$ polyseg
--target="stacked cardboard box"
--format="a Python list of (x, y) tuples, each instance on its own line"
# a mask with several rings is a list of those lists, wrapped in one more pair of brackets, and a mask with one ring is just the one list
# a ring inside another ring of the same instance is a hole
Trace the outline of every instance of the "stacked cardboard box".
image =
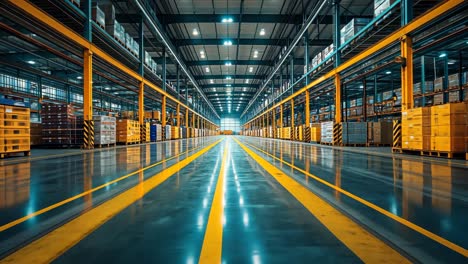
[(322, 122), (321, 125), (321, 142), (328, 143), (333, 143), (333, 132), (334, 122), (330, 121), (328, 122)]
[(445, 90), (444, 89), (444, 84), (443, 86), (444, 81), (444, 77), (439, 77), (441, 78), (436, 78), (434, 81), (434, 91), (436, 92)]
[(402, 112), (402, 149), (419, 150), (430, 150), (431, 146), (431, 107), (421, 107), (420, 108), (416, 108), (405, 111)]
[(341, 34), (341, 45), (342, 45), (353, 37), (370, 22), (370, 19), (366, 18), (353, 18), (347, 25), (342, 28), (340, 32)]
[(116, 142), (116, 119), (115, 117), (103, 116), (93, 116), (94, 124), (94, 142), (96, 145), (100, 145), (115, 144)]
[(0, 154), (4, 155), (5, 154), (19, 152), (30, 152), (30, 108), (4, 105), (0, 105)]
[(319, 143), (321, 140), (321, 124), (319, 123), (313, 123), (315, 124), (311, 124), (311, 141)]
[(79, 145), (83, 144), (82, 137), (83, 139), (83, 133), (82, 125), (77, 119), (74, 113), (74, 108), (70, 105), (58, 105), (48, 104), (42, 106), (41, 116), (42, 122), (42, 144), (59, 145)]
[(464, 152), (467, 141), (466, 128), (467, 130), (467, 104), (463, 102), (461, 103), (453, 103), (435, 106), (432, 107), (431, 112), (431, 150), (435, 151), (452, 152)]
[(457, 73), (448, 76), (448, 88), (450, 89), (454, 89), (459, 88), (460, 84), (460, 75)]
[(95, 22), (100, 26), (103, 28), (105, 28), (106, 23), (104, 22), (106, 21), (104, 12), (95, 1), (93, 4), (92, 2), (92, 17)]
[(165, 129), (165, 139), (163, 140), (170, 140), (172, 137), (172, 130), (170, 125), (166, 125), (164, 129)]
[(171, 129), (171, 139), (179, 139), (180, 137), (179, 132), (180, 130), (179, 131), (179, 127), (175, 126), (172, 126)]
[(283, 139), (291, 139), (291, 127), (284, 127), (282, 133)]
[(377, 122), (368, 122), (367, 125), (367, 139), (368, 143), (373, 144), (378, 144), (391, 145), (393, 140), (393, 126), (392, 122), (386, 121), (381, 121)]
[(394, 0), (374, 0), (374, 17), (376, 17), (385, 11), (390, 8), (390, 6), (396, 1)]
[(367, 142), (367, 123), (365, 122), (342, 122), (342, 136), (343, 144), (366, 144)]
[(463, 99), (463, 91), (457, 90), (453, 90), (455, 91), (450, 91), (448, 97), (448, 101), (449, 103), (453, 103), (463, 101), (461, 100), (460, 99), (460, 95), (461, 93)]
[(140, 142), (140, 126), (138, 122), (138, 121), (133, 120), (129, 119), (119, 119), (117, 122), (117, 142), (120, 143), (126, 143), (124, 144), (132, 143), (136, 143)]

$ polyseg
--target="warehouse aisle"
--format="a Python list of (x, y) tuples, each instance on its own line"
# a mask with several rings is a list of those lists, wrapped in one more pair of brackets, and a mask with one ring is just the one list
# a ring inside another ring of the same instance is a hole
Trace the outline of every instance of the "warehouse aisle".
[[(55, 165), (58, 169), (47, 172), (35, 169), (55, 163), (51, 160), (31, 162), (30, 196), (8, 213), (10, 220), (1, 219), (6, 223), (21, 216), (28, 204), (44, 200), (38, 209), (47, 206), (105, 183), (113, 183), (97, 191), (35, 217), (1, 232), (2, 244), (13, 246), (12, 240), (18, 242), (19, 237), (31, 242), (0, 262), (47, 262), (53, 260), (57, 263), (109, 262), (120, 263), (139, 261), (149, 263), (286, 263), (337, 262), (341, 263), (380, 262), (403, 263), (418, 261), (463, 262), (467, 240), (462, 213), (466, 208), (466, 166), (442, 161), (379, 157), (341, 151), (309, 144), (254, 138), (226, 136), (165, 142), (152, 145), (123, 148), (106, 157), (95, 157), (87, 166), (94, 167), (88, 189), (84, 186), (86, 170), (82, 165), (84, 157), (69, 157), (56, 162), (81, 163), (81, 168)], [(132, 171), (134, 176), (116, 183), (111, 181)], [(33, 242), (32, 234), (44, 235)], [(115, 158), (124, 155), (128, 160)]]

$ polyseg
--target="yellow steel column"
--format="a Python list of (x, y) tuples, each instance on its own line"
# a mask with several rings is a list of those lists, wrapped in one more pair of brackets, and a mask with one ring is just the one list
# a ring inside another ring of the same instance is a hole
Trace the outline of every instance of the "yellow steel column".
[(83, 90), (83, 102), (84, 124), (84, 148), (89, 149), (94, 148), (94, 133), (93, 110), (93, 88), (92, 79), (93, 53), (89, 49), (85, 49), (83, 55), (84, 59), (83, 70), (83, 79), (84, 83)]
[(305, 124), (303, 124), (307, 127), (309, 126), (310, 122), (310, 91), (308, 90), (306, 90), (305, 95)]
[(272, 138), (277, 138), (276, 129), (277, 125), (276, 127), (276, 109), (274, 109), (270, 112), (272, 112), (272, 121), (271, 119), (272, 125)]
[(177, 126), (180, 127), (180, 103), (178, 103), (176, 109), (176, 116), (177, 114), (176, 118), (177, 122)]
[(190, 109), (186, 108), (185, 115), (185, 124), (184, 124), (187, 129), (188, 129), (189, 125), (189, 110)]
[(294, 109), (294, 98), (292, 98), (290, 102), (291, 106), (291, 125), (290, 123), (291, 128), (290, 139), (295, 140), (295, 126)]
[(196, 122), (195, 117), (196, 119), (195, 113), (192, 113), (192, 128), (195, 129), (195, 120)]
[(164, 95), (162, 95), (162, 101), (161, 114), (162, 128), (163, 132), (165, 130), (166, 122), (166, 96)]
[(146, 129), (144, 119), (145, 119), (144, 104), (144, 83), (142, 80), (139, 84), (139, 98), (138, 102), (139, 106), (138, 111), (139, 120), (140, 130), (140, 140), (141, 142), (145, 142), (146, 140)]
[(406, 35), (400, 39), (401, 43), (401, 55), (406, 61), (404, 65), (402, 65), (401, 70), (402, 97), (402, 111), (413, 108), (413, 57), (412, 42), (412, 38)]
[(283, 126), (283, 114), (284, 108), (282, 103), (280, 106), (280, 127), (282, 130)]
[(337, 123), (340, 123), (342, 119), (342, 103), (341, 86), (341, 79), (339, 74), (337, 72), (335, 75), (335, 119), (336, 124)]

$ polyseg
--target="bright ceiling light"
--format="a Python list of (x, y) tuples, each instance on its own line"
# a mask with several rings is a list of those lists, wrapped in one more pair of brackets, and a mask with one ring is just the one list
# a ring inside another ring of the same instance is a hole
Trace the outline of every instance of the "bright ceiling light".
[(231, 76), (227, 76), (226, 79), (227, 80), (231, 80), (233, 78)]
[(232, 63), (230, 62), (225, 62), (225, 66), (232, 66)]
[(206, 58), (205, 54), (201, 54), (200, 56), (203, 60), (204, 59)]
[(205, 54), (204, 50), (202, 50), (201, 49), (200, 54)]
[(255, 50), (254, 53), (253, 57), (256, 58), (258, 58), (258, 50)]
[(107, 90), (111, 90), (111, 88), (110, 87), (106, 87), (103, 89)]
[(197, 28), (194, 28), (192, 32), (193, 37), (194, 36), (198, 36), (199, 34), (199, 32)]
[(231, 46), (233, 44), (231, 40), (225, 40), (223, 43), (223, 45), (227, 46)]
[(245, 96), (245, 94), (243, 93), (240, 95)]
[(259, 36), (264, 36), (266, 33), (264, 28), (261, 29), (259, 34), (261, 35)]
[(226, 87), (231, 87), (233, 85), (229, 84), (226, 84)]
[(210, 72), (210, 68), (208, 67), (206, 67), (205, 70), (205, 72), (209, 73)]
[(233, 22), (233, 18), (231, 17), (226, 17), (222, 18), (221, 22), (224, 23), (232, 23)]
[(210, 79), (210, 84), (214, 84), (214, 80), (212, 79)]
[(80, 76), (75, 77), (80, 80), (83, 79), (83, 78), (84, 77)]
[(246, 78), (245, 83), (248, 84), (250, 80), (248, 78), (247, 80)]
[(387, 76), (388, 75), (391, 74), (391, 71), (386, 71)]
[(32, 60), (28, 60), (30, 61), (27, 61), (27, 63), (32, 65), (36, 64), (36, 62)]
[(442, 58), (447, 56), (447, 54), (445, 53), (443, 53), (439, 55), (439, 58)]
[(249, 72), (252, 73), (253, 71), (253, 67), (249, 67)]

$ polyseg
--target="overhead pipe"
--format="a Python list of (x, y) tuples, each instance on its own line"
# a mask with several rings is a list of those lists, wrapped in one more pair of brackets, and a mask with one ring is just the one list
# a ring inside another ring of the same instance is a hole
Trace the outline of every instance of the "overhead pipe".
[(323, 8), (327, 3), (327, 1), (322, 1), (322, 2), (318, 8), (313, 15), (309, 16), (309, 18), (306, 22), (305, 26), (301, 29), (299, 34), (293, 39), (292, 45), (290, 45), (286, 52), (282, 57), (275, 67), (273, 71), (270, 74), (267, 79), (262, 86), (251, 100), (243, 112), (241, 116), (241, 117), (245, 115), (248, 110), (253, 104), (258, 97), (263, 91), (268, 84), (269, 82), (274, 76), (281, 66), (289, 56), (295, 47), (302, 38), (305, 33), (313, 22), (316, 19)]
[(181, 58), (179, 58), (179, 57), (175, 51), (175, 49), (162, 31), (160, 30), (153, 20), (146, 11), (144, 7), (140, 2), (140, 0), (135, 0), (136, 5), (138, 6), (140, 10), (147, 20), (150, 25), (151, 25), (167, 48), (174, 58), (180, 66), (182, 70), (188, 77), (193, 84), (196, 89), (203, 98), (207, 103), (217, 117), (220, 118), (220, 117), (211, 103), (200, 88), (199, 87), (192, 75), (187, 69)]

